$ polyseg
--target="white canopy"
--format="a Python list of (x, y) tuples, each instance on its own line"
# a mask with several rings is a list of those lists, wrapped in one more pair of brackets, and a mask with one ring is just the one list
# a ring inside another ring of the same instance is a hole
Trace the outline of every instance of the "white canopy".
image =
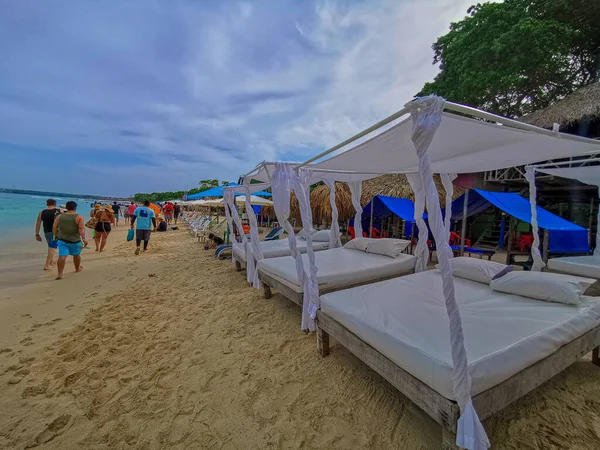
[[(265, 190), (271, 187), (271, 184), (267, 182), (263, 183), (251, 183), (247, 186), (251, 193), (253, 193)], [(246, 194), (246, 186), (242, 185), (238, 186), (229, 186), (225, 188), (236, 194)]]
[[(267, 199), (257, 196), (251, 195), (250, 200), (251, 205), (259, 205), (264, 206), (271, 205), (274, 203)], [(219, 199), (205, 201), (204, 205), (211, 206), (221, 206), (225, 205), (223, 197)], [(235, 202), (238, 204), (245, 204), (246, 199), (246, 195), (239, 195), (235, 197)]]
[[(320, 170), (314, 165), (302, 165), (311, 169), (310, 185), (323, 180), (329, 180), (346, 182), (361, 181), (373, 178), (383, 173), (364, 173), (361, 171), (352, 170), (348, 171), (347, 170), (325, 169)], [(269, 162), (265, 161), (256, 166), (251, 172), (243, 176), (243, 180), (256, 180), (263, 181), (265, 184), (253, 184), (250, 186), (256, 186), (260, 185), (268, 187), (273, 176), (275, 168), (276, 162)], [(286, 163), (294, 168), (300, 167), (302, 163)], [(242, 190), (235, 192), (244, 192)]]
[[(454, 111), (472, 115), (478, 118), (467, 117), (447, 112), (442, 113), (441, 123), (435, 134), (427, 152), (431, 162), (431, 168), (434, 173), (472, 173), (523, 165), (546, 160), (595, 153), (600, 151), (600, 141), (593, 140), (543, 129), (446, 101), (445, 111)], [(413, 127), (412, 121), (407, 117), (396, 125), (366, 141), (335, 156), (311, 166), (313, 171), (326, 170), (334, 170), (366, 174), (399, 173), (418, 172), (418, 161), (411, 138)], [(310, 163), (340, 148), (337, 146), (306, 162)], [(349, 143), (361, 137), (362, 133), (345, 142)], [(403, 110), (393, 116), (401, 116), (406, 114)], [(479, 120), (482, 118), (496, 123)]]
[(191, 205), (206, 205), (208, 204), (208, 200), (190, 200), (192, 201), (182, 202), (182, 204)]
[(586, 184), (600, 186), (600, 166), (567, 167), (555, 168), (548, 168), (541, 166), (533, 166), (534, 170), (554, 176), (558, 176), (558, 177), (574, 179)]

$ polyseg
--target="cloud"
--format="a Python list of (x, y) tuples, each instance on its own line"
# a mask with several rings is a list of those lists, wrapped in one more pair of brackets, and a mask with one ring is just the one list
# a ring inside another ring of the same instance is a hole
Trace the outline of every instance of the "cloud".
[[(89, 2), (23, 0), (4, 3), (0, 17), (0, 122), (0, 153), (10, 156), (13, 167), (0, 166), (1, 184), (26, 188), (127, 195), (137, 191), (176, 190), (205, 178), (235, 179), (262, 160), (305, 159), (341, 141), (402, 107), (437, 70), (432, 64), (431, 42), (447, 30), (451, 21), (461, 19), (472, 0), (369, 0), (214, 2), (148, 0)], [(57, 176), (55, 171), (71, 173), (78, 176)]]

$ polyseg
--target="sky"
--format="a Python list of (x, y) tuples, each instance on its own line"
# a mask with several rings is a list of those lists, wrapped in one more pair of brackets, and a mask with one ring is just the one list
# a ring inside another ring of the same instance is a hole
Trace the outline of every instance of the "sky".
[(215, 178), (232, 182), (264, 160), (304, 161), (402, 108), (439, 69), (432, 64), (431, 44), (448, 30), (451, 22), (462, 19), (473, 0), (267, 0), (263, 1), (195, 0), (114, 0), (92, 1), (52, 0), (0, 0), (0, 187), (121, 196), (144, 192), (184, 190), (198, 186), (199, 180)]

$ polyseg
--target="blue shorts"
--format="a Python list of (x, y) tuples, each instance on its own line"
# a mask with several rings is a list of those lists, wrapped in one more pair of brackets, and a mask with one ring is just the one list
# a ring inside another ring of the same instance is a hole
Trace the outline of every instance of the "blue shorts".
[(58, 248), (57, 247), (57, 242), (58, 241), (54, 240), (53, 232), (45, 232), (44, 235), (47, 242), (48, 247), (54, 249)]
[(69, 243), (58, 239), (58, 253), (59, 257), (74, 256), (79, 256), (83, 248), (83, 242)]

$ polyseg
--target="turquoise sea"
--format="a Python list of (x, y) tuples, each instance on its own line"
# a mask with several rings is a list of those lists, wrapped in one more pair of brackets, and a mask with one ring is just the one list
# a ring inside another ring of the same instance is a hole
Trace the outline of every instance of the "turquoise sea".
[[(44, 197), (36, 195), (0, 193), (0, 241), (8, 240), (13, 241), (34, 236), (35, 223), (38, 213), (46, 207), (45, 203), (48, 197)], [(89, 211), (91, 200), (83, 200), (71, 198), (54, 197), (58, 205), (64, 204), (70, 200), (75, 200), (78, 204), (78, 210), (86, 216)]]

